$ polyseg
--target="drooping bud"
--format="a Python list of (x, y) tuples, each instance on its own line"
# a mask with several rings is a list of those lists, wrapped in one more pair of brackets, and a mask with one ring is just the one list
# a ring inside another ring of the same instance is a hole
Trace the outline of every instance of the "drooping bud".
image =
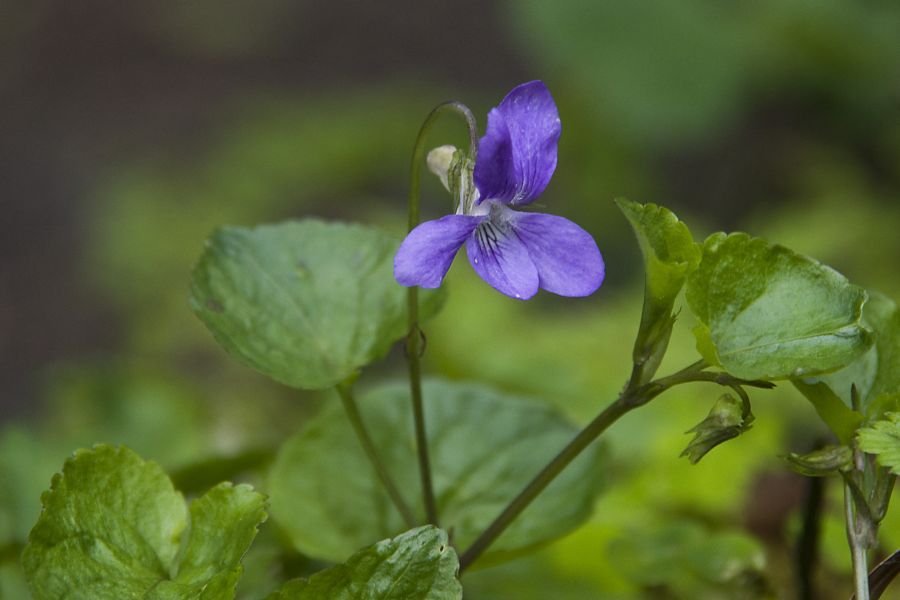
[(831, 445), (803, 455), (791, 453), (785, 458), (793, 470), (803, 475), (814, 477), (826, 476), (852, 470), (853, 466), (853, 452), (849, 447)]
[(450, 192), (450, 187), (448, 181), (448, 176), (454, 159), (454, 155), (458, 152), (457, 148), (451, 145), (444, 145), (433, 149), (427, 154), (426, 162), (429, 169), (433, 174), (437, 175), (445, 188)]
[(693, 439), (680, 455), (688, 457), (691, 463), (695, 464), (714, 447), (738, 436), (749, 429), (754, 418), (745, 403), (729, 394), (723, 394), (713, 407), (705, 419), (687, 432), (696, 434)]

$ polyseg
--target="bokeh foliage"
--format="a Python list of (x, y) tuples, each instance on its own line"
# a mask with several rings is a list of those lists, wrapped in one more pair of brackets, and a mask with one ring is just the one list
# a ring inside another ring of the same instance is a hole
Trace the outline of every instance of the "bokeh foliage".
[[(566, 302), (543, 296), (526, 305), (495, 295), (464, 268), (453, 268), (446, 309), (428, 328), (427, 370), (452, 379), (481, 380), (508, 392), (542, 399), (580, 424), (617, 394), (629, 372), (631, 341), (640, 321), (640, 256), (627, 222), (615, 211), (614, 196), (664, 203), (694, 224), (738, 227), (831, 264), (854, 282), (900, 300), (900, 278), (894, 257), (900, 256), (900, 135), (896, 83), (900, 74), (900, 4), (886, 0), (859, 4), (797, 0), (725, 5), (711, 1), (592, 2), (529, 0), (505, 5), (504, 22), (531, 75), (545, 79), (559, 102), (563, 120), (559, 170), (544, 200), (594, 233), (609, 265), (610, 280), (594, 298)], [(277, 444), (307, 424), (321, 401), (317, 394), (284, 390), (230, 360), (212, 341), (187, 308), (187, 280), (204, 238), (218, 225), (247, 225), (310, 214), (378, 223), (394, 235), (403, 232), (404, 177), (415, 131), (428, 108), (450, 94), (484, 107), (508, 85), (471, 89), (441, 79), (438, 65), (427, 83), (410, 76), (376, 85), (338, 85), (309, 94), (290, 89), (229, 96), (214, 106), (211, 132), (186, 159), (181, 148), (159, 147), (120, 157), (90, 178), (87, 250), (80, 266), (85, 279), (114, 315), (122, 333), (115, 356), (75, 359), (45, 370), (40, 414), (30, 421), (4, 423), (0, 432), (0, 598), (25, 597), (17, 557), (40, 508), (39, 496), (70, 452), (97, 442), (124, 443), (176, 474), (226, 463), (223, 473), (267, 490), (263, 475)], [(587, 525), (527, 558), (466, 576), (467, 597), (568, 598), (602, 597), (753, 598), (792, 588), (789, 557), (798, 526), (804, 480), (788, 474), (778, 455), (809, 450), (828, 432), (806, 400), (788, 385), (756, 394), (754, 429), (693, 465), (677, 457), (689, 439), (683, 432), (705, 416), (717, 393), (698, 383), (617, 424), (609, 436), (609, 483)], [(255, 41), (237, 24), (248, 17), (241, 11), (222, 13), (221, 38), (193, 35), (185, 20), (169, 14), (149, 27), (178, 53), (216, 58), (273, 52), (272, 31), (284, 31), (278, 2), (256, 6), (261, 15)], [(281, 582), (325, 566), (297, 553), (275, 523), (268, 523), (248, 555), (239, 597), (257, 600)], [(846, 598), (848, 560), (836, 488), (828, 490), (820, 587)], [(661, 374), (682, 367), (696, 357), (689, 317), (678, 323)], [(360, 383), (368, 388), (397, 371), (403, 358), (395, 351)], [(900, 517), (896, 508), (882, 526), (884, 549), (900, 548)], [(435, 145), (464, 139), (455, 128), (435, 133)], [(435, 214), (445, 208), (438, 184), (427, 189)]]

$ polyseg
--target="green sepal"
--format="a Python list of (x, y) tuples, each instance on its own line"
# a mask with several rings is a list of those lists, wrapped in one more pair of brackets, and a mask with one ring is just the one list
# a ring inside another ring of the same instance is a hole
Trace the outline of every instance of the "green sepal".
[(645, 287), (641, 321), (633, 352), (633, 361), (638, 374), (636, 384), (645, 383), (651, 379), (659, 366), (667, 347), (675, 319), (673, 312), (674, 303), (684, 284), (688, 274), (696, 268), (700, 260), (700, 251), (687, 226), (666, 208), (652, 204), (640, 204), (620, 197), (616, 203), (631, 225), (638, 240), (644, 261)]
[(850, 471), (853, 467), (853, 452), (849, 447), (841, 445), (830, 445), (806, 454), (791, 453), (784, 458), (788, 464), (796, 473), (811, 477), (821, 477)]
[(754, 417), (747, 402), (736, 398), (730, 394), (726, 393), (721, 396), (714, 405), (704, 420), (686, 432), (696, 434), (680, 456), (687, 456), (692, 464), (696, 464), (713, 448), (729, 440), (737, 437), (751, 428)]
[(463, 150), (458, 149), (454, 153), (449, 169), (447, 186), (450, 193), (454, 211), (461, 207), (466, 211), (470, 209), (475, 197), (476, 190), (473, 179), (474, 163)]
[(450, 544), (446, 532), (431, 526), (424, 526), (404, 533), (392, 539), (386, 539), (353, 554), (346, 562), (317, 573), (308, 578), (289, 581), (278, 591), (268, 596), (267, 600), (435, 600), (457, 600), (462, 598), (462, 588), (457, 578), (458, 562), (456, 552)]

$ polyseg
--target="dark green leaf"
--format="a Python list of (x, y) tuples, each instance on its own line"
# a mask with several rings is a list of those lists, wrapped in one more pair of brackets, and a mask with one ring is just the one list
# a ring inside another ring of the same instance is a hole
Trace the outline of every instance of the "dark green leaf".
[[(452, 532), (455, 546), (466, 547), (501, 512), (505, 505), (575, 434), (577, 430), (548, 406), (521, 398), (505, 396), (483, 386), (429, 380), (423, 388), (436, 496), (442, 525)], [(273, 516), (287, 532), (297, 549), (308, 555), (337, 562), (345, 560), (355, 549), (405, 530), (403, 523), (382, 487), (337, 403), (330, 405), (282, 448), (269, 475)], [(503, 560), (568, 532), (589, 517), (602, 473), (599, 448), (594, 447), (572, 464), (491, 547), (481, 564)], [(423, 516), (407, 384), (395, 384), (375, 390), (359, 399), (360, 410), (383, 459), (409, 503)]]
[(667, 209), (653, 204), (642, 205), (620, 197), (616, 203), (629, 221), (636, 234), (644, 260), (645, 276), (645, 292), (641, 323), (634, 350), (633, 362), (642, 370), (641, 383), (651, 379), (657, 369), (668, 344), (674, 319), (672, 313), (674, 303), (684, 284), (688, 274), (696, 268), (700, 260), (700, 251), (686, 225)]
[[(253, 228), (222, 228), (213, 235), (193, 274), (190, 305), (223, 347), (247, 365), (289, 386), (308, 389), (326, 388), (347, 379), (360, 368), (385, 354), (393, 342), (407, 334), (405, 289), (395, 282), (392, 272), (393, 257), (400, 241), (375, 229), (354, 225), (307, 220)], [(422, 313), (426, 317), (436, 312), (440, 302), (440, 293), (422, 293)]]
[(853, 452), (849, 447), (831, 445), (803, 455), (793, 453), (789, 454), (786, 459), (793, 470), (805, 476), (814, 477), (826, 476), (851, 470), (853, 466)]
[(858, 439), (860, 448), (867, 453), (876, 455), (879, 464), (889, 469), (896, 475), (900, 475), (900, 413), (888, 413), (885, 419), (878, 421), (867, 427), (860, 429), (858, 433)]
[(714, 405), (705, 419), (687, 432), (696, 434), (693, 439), (680, 455), (687, 456), (692, 464), (699, 462), (711, 449), (720, 444), (736, 437), (750, 429), (754, 418), (742, 401), (735, 398), (730, 394), (723, 394)]
[(344, 563), (318, 573), (309, 578), (290, 581), (278, 592), (270, 596), (268, 600), (455, 600), (462, 599), (462, 587), (457, 579), (458, 563), (456, 552), (450, 545), (445, 532), (430, 526), (425, 526), (407, 532), (392, 539), (386, 539), (355, 553)]
[(709, 237), (704, 244), (701, 265), (688, 278), (687, 301), (701, 323), (697, 332), (698, 346), (709, 354), (711, 342), (715, 356), (706, 356), (721, 365), (731, 374), (746, 379), (780, 379), (812, 376), (841, 368), (855, 360), (867, 350), (871, 342), (869, 334), (860, 323), (862, 308), (867, 296), (864, 290), (849, 283), (842, 275), (812, 259), (742, 233), (730, 234), (718, 233)]
[(22, 560), (35, 599), (119, 600), (123, 598), (216, 600), (232, 598), (241, 571), (240, 560), (255, 535), (259, 524), (265, 520), (264, 498), (246, 485), (221, 484), (187, 506), (161, 468), (123, 447), (98, 446), (93, 449), (78, 451), (54, 478), (50, 490), (42, 496), (44, 510), (30, 535)]

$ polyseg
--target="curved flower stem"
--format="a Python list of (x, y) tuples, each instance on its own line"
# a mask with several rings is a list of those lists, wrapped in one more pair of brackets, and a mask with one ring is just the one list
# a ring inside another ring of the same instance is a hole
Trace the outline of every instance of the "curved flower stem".
[[(408, 318), (408, 333), (406, 343), (406, 351), (409, 367), (410, 390), (413, 412), (419, 469), (424, 503), (428, 523), (438, 526), (438, 516), (432, 481), (422, 398), (420, 357), (423, 351), (422, 336), (418, 321), (418, 287), (409, 287), (407, 294)], [(427, 133), (438, 117), (445, 112), (456, 112), (465, 118), (468, 128), (470, 140), (470, 157), (474, 160), (477, 149), (477, 129), (474, 116), (468, 107), (458, 101), (450, 101), (439, 105), (427, 116), (417, 136), (412, 156), (408, 205), (408, 228), (411, 232), (419, 223), (421, 167), (425, 153), (425, 141)]]
[(373, 442), (363, 422), (354, 397), (351, 384), (343, 383), (335, 386), (340, 397), (349, 420), (364, 450), (388, 494), (407, 526), (411, 528), (416, 526), (417, 522), (414, 514), (402, 496), (386, 467), (380, 458)]
[(630, 383), (616, 400), (608, 406), (570, 441), (524, 488), (507, 506), (502, 512), (460, 557), (460, 573), (472, 565), (481, 555), (563, 470), (608, 428), (620, 418), (632, 410), (647, 403), (660, 394), (677, 385), (693, 382), (710, 382), (722, 385), (754, 385), (758, 387), (773, 387), (768, 382), (739, 380), (726, 374), (703, 372), (708, 365), (703, 361), (699, 361), (669, 376), (636, 387)]

